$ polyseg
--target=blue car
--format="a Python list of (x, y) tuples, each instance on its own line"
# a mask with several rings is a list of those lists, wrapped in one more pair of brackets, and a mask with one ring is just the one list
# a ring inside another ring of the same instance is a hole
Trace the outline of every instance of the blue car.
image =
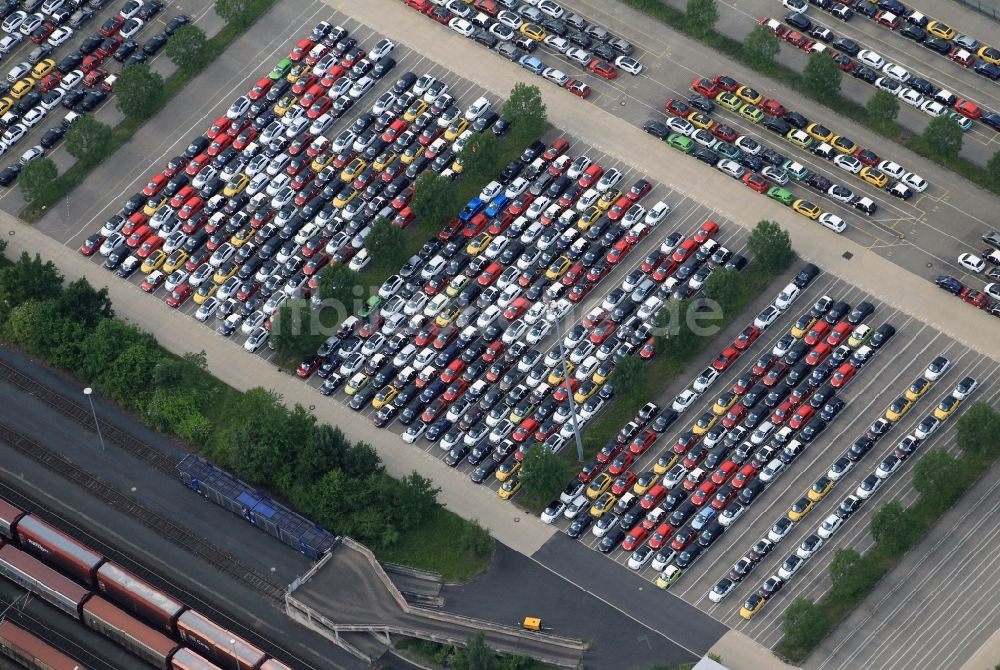
[(525, 55), (520, 58), (518, 62), (522, 67), (537, 75), (541, 75), (546, 68), (545, 64), (537, 58), (533, 56)]
[(464, 222), (467, 222), (471, 219), (483, 209), (485, 205), (485, 203), (477, 197), (475, 197), (467, 203), (467, 205), (460, 211), (459, 219)]
[(503, 210), (503, 209), (508, 203), (510, 199), (506, 195), (500, 194), (491, 201), (485, 212), (487, 217), (491, 217), (495, 216)]
[(960, 294), (965, 287), (958, 279), (947, 275), (940, 275), (935, 280), (936, 286), (956, 295)]
[(702, 530), (711, 520), (715, 518), (718, 511), (710, 507), (704, 507), (695, 517), (691, 523), (691, 528), (694, 530)]

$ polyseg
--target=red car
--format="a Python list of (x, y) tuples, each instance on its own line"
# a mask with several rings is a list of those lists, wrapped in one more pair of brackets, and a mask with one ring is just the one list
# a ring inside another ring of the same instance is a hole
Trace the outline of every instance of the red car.
[(664, 107), (667, 112), (681, 118), (686, 118), (693, 110), (686, 102), (672, 98), (666, 101)]
[(782, 426), (792, 413), (793, 409), (790, 401), (786, 400), (777, 407), (772, 414), (770, 420), (775, 426)]
[(168, 177), (161, 173), (158, 173), (152, 177), (143, 190), (143, 194), (148, 197), (153, 197), (160, 193), (169, 181)]
[(734, 92), (742, 86), (738, 81), (726, 75), (718, 75), (712, 80), (719, 89), (730, 92)]
[(738, 490), (728, 485), (716, 493), (716, 494), (712, 499), (710, 505), (711, 508), (717, 510), (722, 510), (731, 502), (735, 499), (738, 494)]
[(655, 344), (655, 337), (650, 337), (639, 351), (639, 357), (648, 360), (655, 356), (656, 351)]
[(429, 344), (436, 336), (440, 329), (441, 328), (434, 323), (430, 323), (422, 328), (415, 336), (415, 342), (416, 346), (423, 347)]
[(637, 478), (637, 475), (631, 471), (626, 471), (617, 477), (612, 485), (611, 490), (612, 494), (619, 497), (627, 491), (631, 489)]
[(595, 163), (593, 163), (585, 169), (583, 173), (578, 177), (578, 185), (584, 188), (589, 188), (603, 176), (604, 170), (601, 166)]
[(855, 150), (854, 155), (863, 165), (870, 167), (876, 166), (881, 160), (879, 156), (870, 150), (862, 147)]
[(853, 330), (853, 326), (848, 321), (843, 321), (839, 323), (832, 329), (825, 342), (832, 347), (837, 347), (850, 335)]
[(484, 287), (490, 286), (503, 271), (504, 269), (502, 265), (498, 262), (494, 261), (481, 273), (477, 280), (478, 284)]
[(651, 278), (658, 283), (664, 282), (677, 269), (678, 264), (671, 259), (658, 266), (652, 273)]
[(614, 265), (620, 262), (632, 249), (632, 244), (625, 239), (622, 239), (615, 243), (611, 251), (609, 251), (606, 257), (606, 260), (609, 264)]
[(660, 524), (650, 537), (648, 543), (651, 549), (658, 550), (664, 545), (674, 532), (674, 528), (667, 523)]
[(814, 415), (817, 410), (810, 405), (806, 404), (799, 407), (789, 421), (789, 427), (793, 429), (797, 430), (804, 426)]
[(134, 249), (140, 246), (150, 234), (155, 234), (150, 226), (144, 224), (137, 227), (133, 232), (126, 240), (127, 246)]
[(309, 108), (306, 114), (307, 118), (314, 120), (320, 117), (330, 109), (332, 105), (332, 101), (326, 96), (322, 96), (315, 101)]
[(468, 381), (463, 378), (452, 383), (444, 393), (442, 397), (444, 400), (450, 403), (458, 399), (467, 389), (469, 385)]
[(609, 466), (607, 472), (612, 475), (618, 475), (627, 470), (633, 462), (634, 458), (633, 454), (627, 451), (621, 451), (614, 459)]
[(672, 450), (675, 454), (682, 455), (686, 453), (696, 444), (700, 441), (700, 437), (689, 431), (680, 434), (672, 448)]
[(449, 364), (447, 368), (441, 374), (440, 379), (444, 382), (449, 384), (461, 375), (466, 368), (466, 364), (459, 359), (457, 359)]
[(733, 479), (731, 484), (734, 489), (740, 489), (753, 480), (757, 473), (757, 468), (751, 464), (747, 464), (741, 467)]
[(315, 44), (312, 40), (304, 38), (299, 40), (299, 41), (289, 54), (288, 58), (294, 62), (298, 62), (304, 59), (305, 57)]
[(759, 336), (761, 332), (759, 328), (751, 324), (745, 328), (735, 340), (732, 346), (739, 350), (743, 351), (750, 347)]
[(857, 372), (858, 368), (848, 362), (839, 366), (832, 376), (830, 383), (833, 388), (840, 388), (846, 385), (853, 377)]
[(762, 382), (765, 386), (772, 387), (775, 385), (787, 374), (789, 367), (784, 361), (777, 361), (771, 368), (763, 378)]
[(715, 370), (722, 371), (727, 370), (740, 355), (740, 350), (731, 345), (725, 349), (717, 356), (712, 365)]
[[(302, 77), (296, 81), (291, 90), (294, 95), (300, 96), (313, 87), (320, 84), (319, 78), (313, 74), (309, 74)], [(269, 77), (264, 79), (271, 81)]]
[(566, 84), (566, 88), (573, 94), (584, 99), (588, 98), (592, 90), (587, 84), (581, 81), (573, 79), (570, 79)]
[(650, 489), (643, 497), (640, 503), (642, 509), (650, 510), (656, 507), (660, 503), (667, 493), (667, 489), (661, 484), (657, 484)]
[(382, 139), (386, 142), (392, 142), (407, 129), (408, 125), (406, 121), (401, 118), (399, 118), (391, 123), (382, 134)]
[(156, 250), (161, 248), (166, 239), (155, 234), (150, 234), (143, 242), (137, 251), (136, 256), (141, 259), (145, 259)]
[(955, 111), (964, 116), (971, 119), (978, 119), (982, 116), (983, 112), (978, 104), (968, 99), (959, 98), (954, 105)]
[(509, 321), (513, 321), (521, 316), (532, 306), (532, 302), (528, 298), (521, 296), (514, 300), (504, 311), (503, 316)]
[(713, 99), (719, 94), (720, 90), (718, 86), (711, 80), (706, 78), (697, 78), (692, 81), (691, 89), (700, 94)]
[(105, 37), (110, 37), (116, 34), (122, 26), (126, 19), (119, 15), (115, 15), (107, 20), (101, 27), (99, 31), (100, 36)]
[(672, 261), (678, 264), (684, 263), (698, 248), (699, 243), (692, 239), (687, 239), (682, 242), (675, 250), (671, 257)]
[(79, 249), (81, 254), (88, 257), (93, 255), (98, 250), (105, 238), (99, 234), (93, 234), (84, 241)]
[(270, 90), (273, 84), (273, 80), (265, 76), (258, 80), (248, 94), (248, 98), (253, 101), (263, 98)]
[(730, 429), (739, 425), (745, 418), (749, 411), (749, 409), (742, 404), (738, 404), (729, 410), (722, 420), (722, 423), (725, 428)]
[(719, 228), (718, 224), (713, 221), (709, 220), (700, 227), (693, 237), (693, 240), (698, 244), (704, 244), (707, 240), (711, 238), (718, 232)]
[(719, 485), (708, 479), (701, 483), (692, 496), (690, 502), (697, 507), (704, 505), (715, 493), (717, 490)]
[(318, 355), (314, 355), (302, 361), (296, 371), (297, 376), (304, 379), (308, 379), (322, 363), (322, 359)]
[(761, 194), (766, 194), (771, 187), (770, 182), (762, 176), (756, 173), (749, 172), (742, 177), (742, 182), (749, 188)]
[(609, 80), (614, 79), (618, 76), (618, 69), (612, 64), (600, 59), (593, 59), (588, 66), (591, 71), (601, 77)]
[(556, 138), (543, 153), (542, 156), (543, 160), (550, 162), (567, 151), (570, 145), (569, 141), (564, 138)]
[(595, 326), (590, 336), (591, 342), (598, 346), (604, 343), (615, 331), (617, 327), (616, 323), (610, 319), (604, 319)]
[(697, 538), (697, 531), (690, 528), (686, 528), (677, 533), (669, 545), (671, 549), (678, 552), (682, 551), (692, 544)]
[(821, 342), (812, 348), (805, 358), (806, 365), (807, 364), (814, 367), (824, 360), (832, 351), (832, 347), (825, 342)]
[(633, 551), (641, 545), (647, 536), (649, 532), (647, 529), (640, 525), (638, 525), (631, 530), (623, 541), (621, 546), (624, 551)]
[(779, 101), (772, 99), (766, 99), (760, 104), (760, 108), (765, 114), (776, 117), (782, 117), (787, 111)]
[(633, 454), (640, 455), (646, 451), (655, 441), (657, 438), (657, 433), (650, 429), (646, 429), (634, 438), (630, 444), (629, 449)]
[(618, 221), (627, 211), (632, 206), (632, 201), (626, 196), (621, 196), (614, 204), (607, 213), (608, 218), (613, 221)]
[(719, 466), (711, 476), (711, 481), (718, 485), (724, 485), (729, 479), (736, 471), (738, 467), (736, 463), (730, 460), (727, 460)]
[(970, 287), (964, 288), (959, 295), (959, 296), (968, 303), (981, 309), (986, 309), (989, 305), (989, 298), (983, 293)]
[(652, 185), (647, 179), (638, 179), (626, 194), (626, 196), (631, 202), (635, 203), (647, 194), (652, 189)]
[(144, 292), (153, 293), (165, 282), (166, 278), (165, 274), (159, 272), (155, 272), (146, 276), (141, 284), (141, 288)]
[(178, 308), (184, 304), (189, 299), (193, 293), (193, 289), (186, 283), (178, 286), (166, 297), (166, 304), (173, 308)]
[(816, 322), (810, 331), (809, 330), (804, 339), (805, 343), (811, 346), (815, 345), (820, 342), (825, 338), (831, 327), (829, 323), (824, 320)]
[(731, 143), (735, 141), (738, 138), (739, 134), (736, 130), (729, 126), (721, 123), (716, 122), (710, 129), (711, 134), (720, 140)]

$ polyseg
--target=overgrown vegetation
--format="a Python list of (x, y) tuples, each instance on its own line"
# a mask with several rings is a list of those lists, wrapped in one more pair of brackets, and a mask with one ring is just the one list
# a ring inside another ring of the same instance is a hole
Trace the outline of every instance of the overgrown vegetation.
[(67, 371), (141, 417), (153, 428), (187, 441), (192, 449), (255, 485), (270, 491), (325, 527), (349, 535), (370, 546), (379, 557), (442, 573), (447, 579), (462, 579), (482, 570), (492, 554), (492, 541), (482, 528), (443, 509), (437, 502), (438, 489), (416, 472), (398, 481), (389, 477), (376, 451), (366, 443), (350, 443), (339, 428), (320, 423), (300, 404), (288, 410), (276, 394), (260, 387), (241, 393), (208, 374), (203, 354), (174, 355), (161, 347), (153, 336), (116, 318), (106, 289), (96, 290), (84, 279), (65, 285), (55, 265), (25, 255), (0, 270), (0, 332), (5, 340)]
[(939, 447), (929, 450), (914, 463), (913, 484), (920, 496), (909, 509), (895, 500), (883, 504), (871, 518), (870, 532), (876, 543), (872, 550), (863, 555), (852, 549), (838, 549), (830, 566), (832, 589), (817, 601), (799, 597), (786, 611), (783, 625), (784, 637), (776, 647), (778, 653), (795, 663), (803, 661), (871, 592), (882, 577), (899, 563), (907, 551), (924, 538), (933, 526), (996, 461), (1000, 454), (1000, 413), (985, 402), (976, 402), (956, 422), (956, 442), (962, 453), (957, 459)]
[(1000, 195), (1000, 151), (997, 151), (985, 167), (965, 158), (942, 156), (922, 137), (894, 121), (885, 122), (883, 118), (870, 116), (865, 106), (855, 102), (840, 93), (828, 96), (823, 89), (809, 87), (805, 74), (775, 60), (760, 57), (759, 40), (744, 42), (722, 34), (713, 29), (703, 33), (692, 26), (685, 13), (667, 5), (659, 0), (622, 0), (627, 4), (660, 21), (697, 39), (732, 59), (746, 64), (751, 68), (827, 105), (840, 117), (848, 118), (960, 175), (979, 186)]
[(464, 647), (433, 642), (414, 638), (400, 637), (393, 643), (396, 649), (413, 658), (436, 667), (448, 668), (452, 670), (554, 670), (554, 666), (542, 663), (526, 656), (505, 654), (499, 654), (487, 645), (481, 632), (471, 636)]

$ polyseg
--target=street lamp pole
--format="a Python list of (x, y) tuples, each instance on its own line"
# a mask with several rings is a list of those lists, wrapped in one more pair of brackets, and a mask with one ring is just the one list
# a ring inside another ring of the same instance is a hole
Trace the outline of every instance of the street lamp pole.
[(236, 640), (231, 637), (229, 641), (232, 648), (237, 670), (242, 670), (242, 665), (240, 662), (238, 654), (236, 647)]
[(103, 438), (92, 397), (93, 389), (89, 387), (83, 388), (83, 393), (87, 396), (94, 420), (95, 426), (100, 442), (102, 451), (106, 451), (106, 447)]
[(584, 452), (575, 407), (575, 403), (571, 387), (563, 337), (561, 327), (561, 322), (553, 310), (553, 303), (549, 302), (546, 310), (549, 320), (554, 323), (558, 340), (559, 355), (562, 369), (563, 382), (567, 395), (567, 400), (570, 410), (570, 418), (573, 429), (577, 451), (578, 461), (582, 463), (584, 460)]

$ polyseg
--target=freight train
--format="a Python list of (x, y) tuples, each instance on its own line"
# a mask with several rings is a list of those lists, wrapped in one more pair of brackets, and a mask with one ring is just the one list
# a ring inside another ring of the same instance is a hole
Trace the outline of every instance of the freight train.
[[(162, 670), (215, 670), (237, 668), (241, 670), (292, 670), (286, 665), (269, 657), (265, 652), (180, 602), (161, 592), (113, 562), (38, 518), (0, 498), (0, 573), (63, 612), (114, 641), (151, 665)], [(0, 635), (0, 651), (31, 668), (45, 668), (44, 659), (33, 665), (23, 661), (24, 655), (32, 652), (22, 649), (20, 658), (8, 652), (17, 645)]]

